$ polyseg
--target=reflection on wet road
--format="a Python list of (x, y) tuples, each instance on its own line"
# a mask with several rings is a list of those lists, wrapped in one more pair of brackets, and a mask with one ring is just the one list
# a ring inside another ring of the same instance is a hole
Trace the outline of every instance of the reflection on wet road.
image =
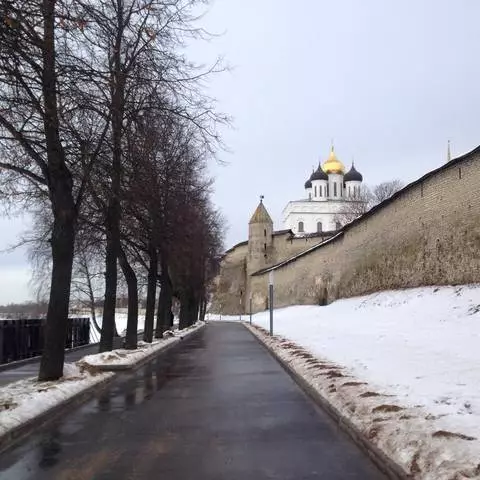
[(48, 480), (197, 479), (204, 480), (317, 479), (335, 480), (358, 479), (372, 480), (384, 478), (369, 461), (329, 419), (325, 414), (317, 409), (279, 365), (242, 325), (221, 323), (211, 325), (186, 341), (179, 349), (166, 353), (136, 372), (121, 376), (105, 390), (99, 392), (96, 398), (40, 430), (15, 448), (0, 455), (0, 480)]

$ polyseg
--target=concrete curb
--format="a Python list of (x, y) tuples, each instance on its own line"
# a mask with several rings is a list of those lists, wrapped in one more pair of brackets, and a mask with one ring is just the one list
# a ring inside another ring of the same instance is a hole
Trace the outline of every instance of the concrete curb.
[(403, 468), (396, 463), (380, 449), (369, 441), (357, 427), (336, 408), (312, 386), (293, 367), (280, 357), (269, 345), (264, 342), (262, 337), (259, 335), (255, 326), (243, 323), (245, 327), (270, 353), (293, 379), (322, 410), (326, 411), (342, 430), (346, 432), (355, 443), (363, 452), (367, 454), (379, 469), (391, 480), (411, 480), (415, 477), (405, 472)]
[(98, 365), (92, 365), (92, 367), (96, 368), (103, 372), (120, 372), (125, 371), (134, 370), (142, 366), (147, 363), (160, 353), (166, 352), (176, 345), (182, 340), (192, 335), (200, 330), (205, 324), (186, 330), (181, 336), (177, 336), (171, 337), (172, 341), (165, 345), (161, 346), (154, 350), (144, 357), (140, 359), (134, 364), (106, 365), (96, 366)]
[(172, 342), (157, 350), (150, 355), (133, 364), (127, 369), (118, 370), (117, 372), (111, 371), (104, 371), (101, 373), (110, 373), (110, 376), (93, 385), (89, 386), (70, 397), (59, 403), (12, 429), (0, 436), (0, 453), (10, 448), (34, 431), (53, 421), (69, 411), (74, 407), (79, 406), (89, 400), (116, 380), (119, 374), (123, 372), (132, 372), (140, 368), (153, 359), (182, 344), (181, 340), (198, 333), (204, 328), (205, 323), (195, 328), (187, 331), (182, 337), (176, 337), (179, 341)]

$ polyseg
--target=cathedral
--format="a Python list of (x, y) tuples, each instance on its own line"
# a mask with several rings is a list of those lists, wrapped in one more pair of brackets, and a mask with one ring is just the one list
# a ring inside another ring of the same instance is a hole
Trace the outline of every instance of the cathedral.
[(345, 167), (335, 154), (333, 145), (330, 154), (325, 163), (319, 162), (318, 168), (314, 170), (305, 184), (305, 199), (290, 201), (283, 210), (283, 227), (292, 231), (295, 235), (300, 236), (307, 234), (319, 234), (323, 232), (333, 232), (338, 230), (342, 227), (351, 208), (352, 202), (361, 202), (361, 188), (363, 177), (355, 168), (354, 163), (346, 174)]

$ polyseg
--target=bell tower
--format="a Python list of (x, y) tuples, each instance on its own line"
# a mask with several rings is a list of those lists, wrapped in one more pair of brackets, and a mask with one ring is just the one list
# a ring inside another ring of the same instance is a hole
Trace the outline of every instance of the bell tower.
[(250, 274), (274, 263), (273, 254), (273, 222), (263, 203), (263, 194), (260, 198), (260, 202), (257, 207), (249, 222), (248, 252), (247, 273)]

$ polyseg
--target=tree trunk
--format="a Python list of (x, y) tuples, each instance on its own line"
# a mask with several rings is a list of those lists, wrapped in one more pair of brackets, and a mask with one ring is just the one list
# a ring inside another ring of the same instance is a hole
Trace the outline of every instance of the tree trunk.
[(117, 260), (120, 248), (119, 231), (119, 205), (115, 202), (111, 202), (114, 204), (109, 206), (107, 214), (106, 227), (106, 262), (105, 285), (105, 294), (103, 312), (100, 346), (100, 352), (110, 351), (113, 347), (113, 339), (115, 331), (115, 314), (116, 302), (117, 280)]
[(127, 283), (128, 295), (128, 305), (127, 326), (125, 342), (125, 349), (137, 349), (138, 327), (138, 293), (137, 278), (135, 273), (129, 262), (123, 249), (120, 249), (119, 262)]
[(73, 183), (70, 172), (65, 163), (65, 154), (60, 140), (57, 101), (54, 28), (55, 22), (55, 0), (43, 0), (42, 7), (44, 41), (42, 47), (42, 87), (44, 106), (44, 125), (47, 154), (48, 185), (54, 220), (51, 242), (52, 254), (52, 271), (49, 303), (44, 333), (44, 345), (38, 379), (43, 382), (60, 378), (63, 374), (65, 343), (67, 328), (75, 234), (75, 228), (77, 213), (72, 193)]
[(95, 299), (90, 272), (88, 266), (88, 262), (86, 258), (82, 254), (82, 261), (85, 274), (87, 283), (89, 301), (89, 305), (91, 314), (92, 322), (97, 333), (101, 333), (101, 329), (98, 324), (96, 318), (95, 303)]
[(207, 307), (207, 302), (205, 297), (202, 297), (200, 305), (199, 321), (205, 322), (206, 309)]
[(200, 302), (199, 297), (195, 296), (192, 300), (192, 316), (190, 321), (190, 325), (196, 324), (195, 323), (199, 320)]
[(65, 211), (66, 215), (62, 216), (57, 212), (55, 216), (51, 240), (52, 256), (52, 271), (49, 302), (44, 333), (44, 343), (38, 379), (42, 381), (56, 380), (63, 375), (63, 370), (65, 347), (65, 342), (67, 330), (71, 280), (74, 250), (74, 228), (75, 222), (73, 213)]
[(155, 248), (151, 247), (149, 250), (149, 254), (150, 260), (148, 273), (146, 306), (145, 319), (144, 334), (143, 338), (145, 342), (151, 343), (153, 339), (155, 305), (156, 292), (157, 270), (158, 267), (157, 262), (157, 253)]
[(113, 338), (115, 331), (115, 315), (117, 284), (117, 261), (119, 257), (121, 248), (120, 241), (120, 224), (121, 210), (120, 201), (121, 179), (123, 122), (125, 103), (125, 77), (121, 67), (121, 56), (124, 12), (123, 7), (123, 2), (119, 2), (117, 12), (117, 29), (113, 51), (113, 70), (111, 74), (111, 99), (112, 129), (112, 158), (111, 189), (106, 218), (106, 263), (105, 296), (100, 347), (101, 352), (111, 350), (113, 346)]
[(196, 309), (195, 300), (193, 293), (190, 289), (185, 289), (180, 294), (180, 304), (179, 327), (179, 331), (190, 326), (195, 322), (195, 313)]
[(164, 332), (171, 323), (172, 300), (173, 290), (167, 263), (163, 255), (160, 256), (161, 266), (161, 284), (157, 314), (157, 321), (155, 333), (155, 338), (162, 338)]

